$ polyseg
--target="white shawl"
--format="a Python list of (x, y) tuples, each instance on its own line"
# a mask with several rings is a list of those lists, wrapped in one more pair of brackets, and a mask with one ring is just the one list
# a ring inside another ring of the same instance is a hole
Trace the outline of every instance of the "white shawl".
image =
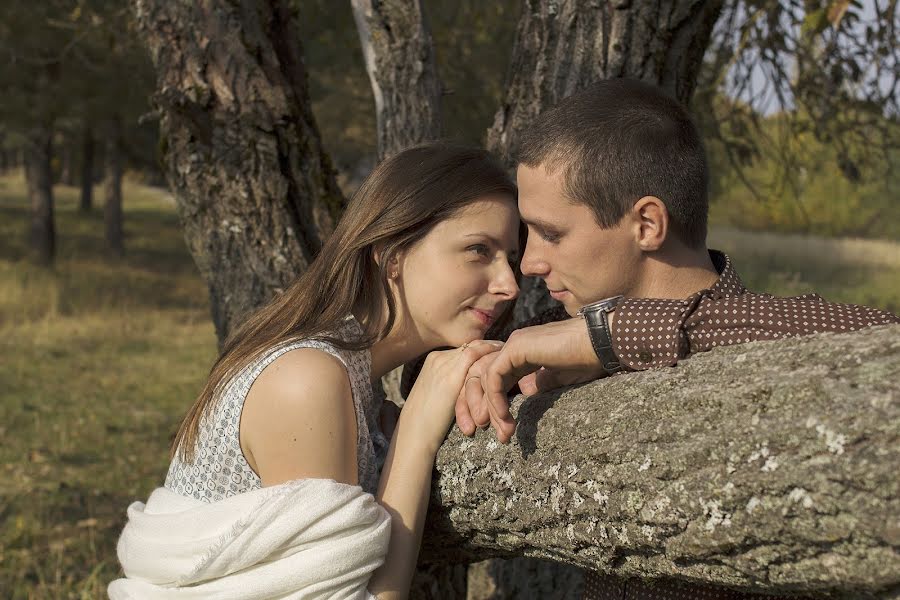
[(213, 504), (182, 496), (164, 488), (157, 488), (145, 504), (136, 501), (128, 507), (128, 522), (118, 542), (117, 552), (126, 577), (112, 582), (107, 589), (111, 600), (188, 598), (243, 599), (307, 599), (330, 598), (363, 599), (371, 597), (366, 588), (372, 572), (383, 563), (389, 546), (390, 516), (373, 498), (359, 487), (322, 479), (302, 479), (233, 496)]

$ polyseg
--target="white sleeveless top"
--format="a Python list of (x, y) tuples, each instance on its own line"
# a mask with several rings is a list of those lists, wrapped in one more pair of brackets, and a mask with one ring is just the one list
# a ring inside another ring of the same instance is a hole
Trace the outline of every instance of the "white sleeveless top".
[[(216, 403), (213, 411), (201, 420), (194, 463), (183, 463), (176, 454), (170, 465), (164, 487), (180, 495), (208, 502), (215, 502), (245, 492), (261, 488), (261, 480), (247, 462), (240, 448), (239, 427), (242, 408), (250, 387), (262, 371), (277, 358), (289, 351), (300, 348), (314, 348), (326, 352), (339, 359), (348, 372), (357, 420), (357, 439), (358, 481), (362, 489), (372, 494), (376, 493), (380, 469), (386, 457), (388, 442), (380, 429), (378, 420), (384, 393), (373, 394), (371, 382), (371, 356), (368, 349), (359, 351), (343, 350), (320, 340), (298, 340), (274, 347), (245, 368), (230, 381)], [(345, 340), (354, 339), (362, 333), (361, 327), (353, 317), (349, 315), (334, 336)]]

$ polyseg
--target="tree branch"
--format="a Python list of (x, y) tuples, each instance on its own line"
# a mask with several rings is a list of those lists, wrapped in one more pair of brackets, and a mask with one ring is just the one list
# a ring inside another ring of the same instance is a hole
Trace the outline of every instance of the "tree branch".
[(469, 440), (454, 431), (439, 453), (422, 559), (472, 561), (494, 556), (529, 555), (577, 565), (615, 575), (689, 580), (749, 591), (829, 594), (835, 597), (888, 598), (900, 591), (900, 483), (895, 473), (900, 456), (900, 326), (893, 325), (840, 335), (828, 334), (725, 348), (695, 356), (675, 368), (628, 374), (513, 402), (519, 425), (513, 441), (504, 447), (486, 430)]

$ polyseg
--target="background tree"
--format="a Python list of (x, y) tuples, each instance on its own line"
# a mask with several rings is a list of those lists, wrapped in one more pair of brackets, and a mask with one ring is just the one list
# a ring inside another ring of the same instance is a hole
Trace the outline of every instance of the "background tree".
[(166, 173), (184, 224), (188, 245), (210, 289), (213, 318), (220, 341), (224, 339), (236, 321), (290, 283), (308, 265), (331, 230), (344, 201), (336, 183), (332, 163), (323, 150), (308, 97), (307, 76), (294, 11), (284, 2), (231, 4), (223, 1), (185, 4), (148, 0), (136, 0), (133, 4), (142, 36), (148, 45), (157, 73), (157, 91), (153, 99), (161, 111), (161, 134)]

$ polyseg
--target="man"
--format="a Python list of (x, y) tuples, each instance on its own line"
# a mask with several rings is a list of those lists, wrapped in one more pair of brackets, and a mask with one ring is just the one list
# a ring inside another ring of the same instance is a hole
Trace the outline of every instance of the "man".
[[(657, 88), (634, 80), (606, 80), (566, 99), (540, 116), (522, 140), (517, 173), (520, 215), (529, 232), (521, 267), (523, 275), (541, 277), (565, 310), (541, 318), (556, 321), (513, 331), (502, 350), (486, 357), (473, 367), (456, 407), (458, 427), (467, 435), (490, 422), (501, 442), (508, 442), (516, 428), (508, 408), (507, 393), (516, 383), (527, 394), (622, 372), (670, 366), (694, 353), (718, 346), (830, 331), (849, 331), (872, 325), (900, 322), (895, 315), (866, 307), (828, 303), (816, 295), (785, 299), (746, 291), (727, 255), (706, 249), (708, 172), (705, 154), (699, 134), (684, 108)], [(740, 598), (749, 596), (712, 588), (707, 589), (670, 584), (657, 585), (601, 579), (591, 573), (586, 579), (586, 598)]]

